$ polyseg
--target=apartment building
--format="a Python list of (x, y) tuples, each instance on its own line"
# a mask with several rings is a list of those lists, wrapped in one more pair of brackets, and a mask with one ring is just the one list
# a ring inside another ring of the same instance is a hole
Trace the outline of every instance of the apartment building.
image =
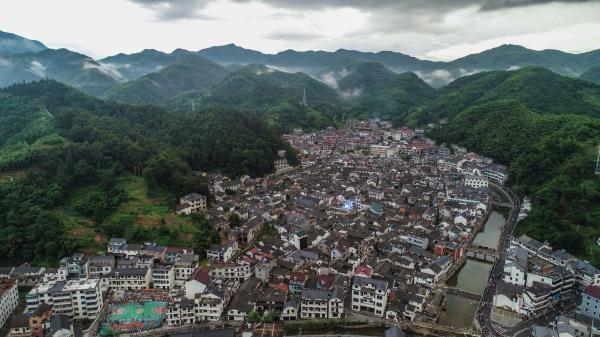
[(249, 278), (253, 275), (253, 270), (249, 264), (245, 262), (241, 262), (239, 263), (218, 263), (213, 265), (210, 274), (213, 279), (229, 280), (234, 281), (243, 282)]
[(17, 288), (16, 281), (11, 279), (4, 279), (0, 281), (0, 327), (4, 326), (8, 318), (15, 310), (18, 304), (19, 297)]
[(175, 272), (173, 266), (169, 265), (156, 264), (152, 269), (152, 281), (155, 289), (169, 290), (175, 286)]
[(112, 270), (109, 276), (108, 286), (110, 290), (140, 290), (149, 288), (152, 276), (150, 269), (142, 268), (117, 268)]
[(354, 276), (352, 282), (352, 310), (377, 315), (375, 316), (383, 317), (387, 305), (388, 293), (388, 285), (386, 281), (358, 276)]
[(26, 308), (27, 312), (32, 313), (43, 303), (53, 306), (54, 313), (65, 315), (72, 319), (95, 319), (99, 312), (103, 304), (103, 300), (99, 279), (78, 279), (80, 280), (60, 281), (39, 284), (30, 291), (26, 297)]
[(489, 185), (489, 181), (486, 177), (482, 176), (470, 175), (465, 175), (464, 185), (467, 186), (475, 188), (487, 188)]
[(300, 317), (303, 319), (323, 319), (328, 318), (329, 313), (329, 309), (330, 291), (326, 290), (308, 289), (304, 289), (301, 294), (300, 313)]

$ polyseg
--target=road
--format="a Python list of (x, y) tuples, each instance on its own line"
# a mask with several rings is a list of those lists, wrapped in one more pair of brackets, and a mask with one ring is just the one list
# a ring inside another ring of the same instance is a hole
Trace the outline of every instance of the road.
[(476, 314), (476, 318), (479, 324), (483, 336), (507, 336), (506, 331), (501, 331), (492, 323), (491, 316), (493, 298), (496, 287), (496, 281), (502, 279), (503, 270), (507, 252), (510, 244), (510, 238), (515, 228), (517, 223), (520, 206), (519, 200), (515, 193), (506, 187), (495, 184), (490, 182), (490, 185), (503, 191), (508, 198), (512, 206), (499, 240), (497, 251), (498, 251), (498, 257), (491, 270), (486, 287), (484, 291)]

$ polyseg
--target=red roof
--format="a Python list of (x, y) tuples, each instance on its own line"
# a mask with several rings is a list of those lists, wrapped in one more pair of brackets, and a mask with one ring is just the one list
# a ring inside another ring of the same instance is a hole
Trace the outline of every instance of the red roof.
[(597, 299), (600, 299), (600, 286), (590, 286), (586, 289), (585, 293), (588, 295)]
[(210, 267), (206, 266), (204, 266), (199, 268), (193, 273), (192, 278), (197, 281), (203, 284), (208, 285), (210, 282), (210, 277), (209, 273), (210, 271)]
[(371, 277), (373, 272), (373, 268), (364, 265), (360, 265), (356, 268), (355, 273), (356, 274), (362, 274), (369, 278)]

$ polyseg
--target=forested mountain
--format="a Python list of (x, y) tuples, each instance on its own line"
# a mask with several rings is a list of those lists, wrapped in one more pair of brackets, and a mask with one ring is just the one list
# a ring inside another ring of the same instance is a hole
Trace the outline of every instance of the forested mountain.
[(107, 98), (126, 103), (141, 104), (160, 104), (177, 95), (194, 90), (201, 90), (217, 83), (225, 77), (229, 72), (227, 69), (198, 55), (188, 53), (179, 57), (176, 61), (157, 72), (149, 74), (135, 80), (124, 83), (110, 90), (106, 95)]
[(451, 116), (474, 105), (504, 99), (516, 99), (529, 109), (542, 114), (576, 114), (600, 117), (600, 86), (589, 82), (558, 75), (546, 69), (537, 67), (528, 67), (513, 71), (499, 71), (485, 72), (460, 78), (438, 91), (439, 97), (429, 104), (419, 117), (421, 121), (432, 121), (442, 118)]
[(557, 246), (584, 257), (597, 266), (600, 262), (600, 255), (595, 254), (595, 239), (600, 236), (600, 229), (597, 220), (600, 216), (600, 184), (594, 172), (597, 146), (600, 142), (600, 119), (588, 116), (560, 114), (543, 114), (536, 112), (517, 101), (498, 100), (473, 106), (453, 116), (447, 126), (435, 130), (433, 136), (440, 142), (458, 143), (508, 165), (510, 183), (520, 195), (532, 196), (534, 206), (531, 213), (517, 228), (518, 233), (525, 233), (539, 240), (547, 240)]
[[(341, 109), (338, 104), (339, 98), (336, 91), (319, 81), (303, 73), (287, 73), (275, 70), (262, 65), (252, 64), (230, 74), (225, 79), (208, 89), (192, 93), (182, 95), (173, 100), (170, 105), (183, 110), (190, 109), (193, 101), (196, 106), (217, 104), (254, 111), (271, 125), (282, 131), (289, 130), (294, 127), (319, 128), (332, 124), (336, 115)], [(306, 94), (308, 106), (301, 106), (304, 93)]]
[(580, 75), (579, 78), (585, 80), (593, 82), (597, 84), (600, 84), (600, 64), (590, 68)]
[(133, 80), (145, 75), (156, 72), (177, 60), (182, 53), (175, 52), (171, 53), (166, 53), (151, 49), (146, 49), (138, 53), (128, 54), (122, 53), (99, 60), (99, 62), (115, 67), (121, 75), (128, 80)]
[(412, 115), (419, 113), (426, 104), (436, 97), (436, 91), (412, 72), (403, 73), (395, 76), (390, 80), (386, 79), (383, 84), (375, 86), (371, 94), (365, 94), (349, 109), (348, 116), (364, 118), (376, 117), (392, 121), (396, 125), (407, 123), (413, 118)]
[(0, 31), (0, 52), (6, 52), (16, 54), (32, 52), (32, 53), (37, 52), (48, 48), (44, 44), (40, 42), (35, 40), (31, 40), (11, 33)]
[(207, 107), (195, 112), (171, 112), (152, 106), (137, 107), (96, 99), (52, 80), (16, 85), (0, 90), (0, 171), (22, 172), (24, 178), (0, 184), (0, 254), (7, 263), (52, 261), (78, 248), (79, 240), (64, 239), (85, 228), (67, 226), (58, 211), (73, 193), (84, 188), (91, 192), (74, 201), (77, 212), (93, 219), (89, 229), (105, 237), (115, 228), (109, 227), (113, 222), (103, 222), (104, 218), (126, 201), (128, 192), (116, 185), (117, 178), (125, 174), (143, 175), (150, 193), (169, 192), (176, 196), (193, 191), (207, 193), (206, 183), (203, 178), (192, 174), (192, 170), (219, 170), (233, 176), (245, 174), (262, 175), (271, 171), (279, 149), (288, 150), (289, 160), (294, 162), (293, 152), (274, 130), (268, 127), (252, 113), (218, 107)]
[(124, 79), (117, 71), (109, 66), (100, 63), (87, 56), (64, 49), (45, 49), (36, 53), (13, 54), (7, 53), (0, 54), (1, 65), (0, 70), (0, 87), (23, 81), (28, 81), (46, 78), (51, 78), (69, 85), (76, 87), (85, 92), (96, 95), (101, 95)]

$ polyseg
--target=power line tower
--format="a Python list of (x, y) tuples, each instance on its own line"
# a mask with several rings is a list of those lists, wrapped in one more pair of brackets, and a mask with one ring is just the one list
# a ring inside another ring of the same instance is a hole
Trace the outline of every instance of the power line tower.
[(303, 92), (303, 96), (301, 104), (301, 106), (306, 107), (307, 107), (307, 100), (306, 95), (306, 91), (304, 88)]
[(596, 175), (600, 175), (600, 146), (599, 144), (598, 148), (597, 163), (596, 161), (595, 173)]

